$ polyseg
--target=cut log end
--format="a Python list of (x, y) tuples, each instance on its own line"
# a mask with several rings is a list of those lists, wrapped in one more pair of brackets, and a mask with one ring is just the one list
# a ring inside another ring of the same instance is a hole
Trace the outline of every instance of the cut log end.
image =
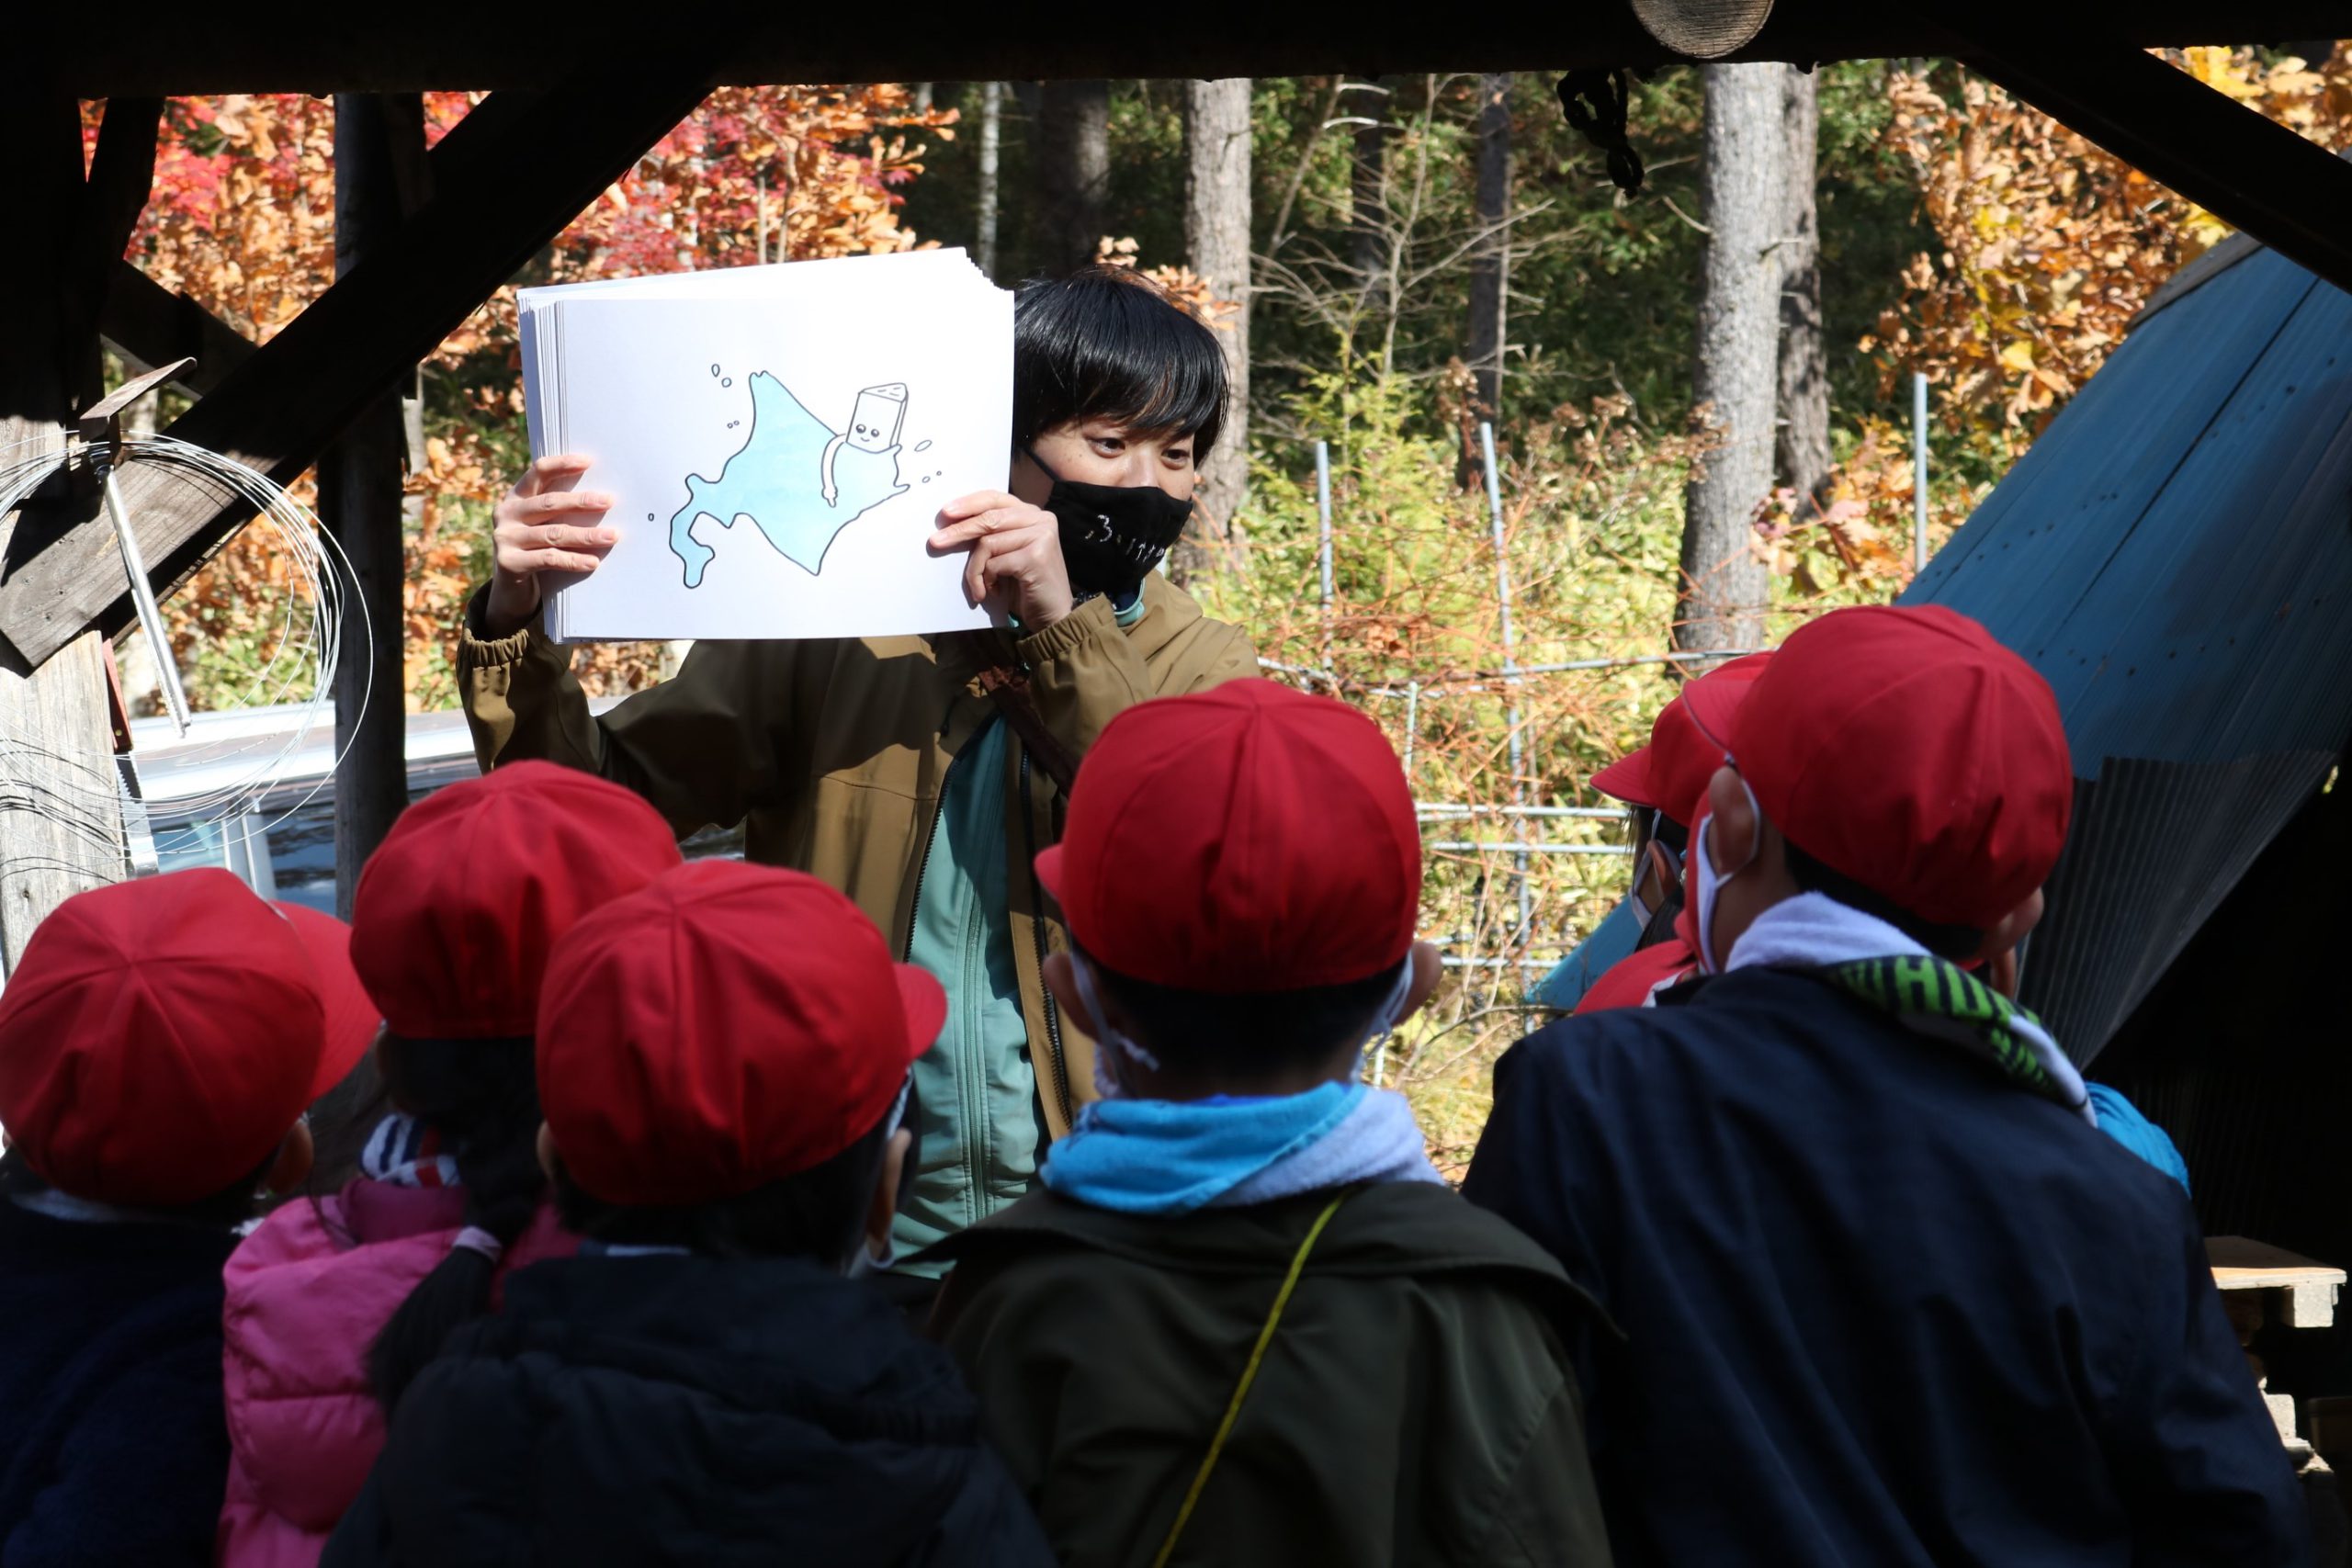
[(1644, 29), (1661, 45), (1690, 59), (1709, 60), (1724, 57), (1747, 45), (1761, 30), (1771, 11), (1771, 0), (1631, 0), (1631, 7)]

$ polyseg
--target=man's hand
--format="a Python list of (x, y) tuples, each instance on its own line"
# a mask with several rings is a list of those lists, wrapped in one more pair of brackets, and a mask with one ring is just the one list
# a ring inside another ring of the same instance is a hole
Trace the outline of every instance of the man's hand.
[(961, 498), (941, 509), (939, 528), (929, 538), (929, 548), (939, 553), (968, 546), (970, 553), (963, 576), (967, 599), (976, 605), (992, 600), (1018, 621), (1025, 634), (1038, 631), (1069, 615), (1073, 606), (1073, 592), (1059, 544), (1057, 521), (1052, 513), (1002, 492), (983, 491)]
[(493, 572), (485, 605), (485, 629), (492, 637), (511, 635), (527, 623), (541, 603), (541, 572), (587, 573), (595, 570), (618, 537), (617, 530), (600, 525), (603, 514), (616, 503), (610, 493), (573, 489), (591, 465), (589, 457), (567, 454), (537, 458), (494, 509)]

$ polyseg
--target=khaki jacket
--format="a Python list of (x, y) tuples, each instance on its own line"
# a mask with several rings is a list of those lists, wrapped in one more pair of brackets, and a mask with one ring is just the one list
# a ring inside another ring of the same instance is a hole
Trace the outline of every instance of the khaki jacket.
[[(1182, 590), (1154, 573), (1144, 583), (1145, 615), (1123, 632), (1107, 598), (1092, 598), (1057, 624), (1025, 637), (995, 631), (937, 637), (697, 643), (676, 677), (593, 716), (564, 650), (533, 624), (503, 639), (480, 637), (482, 593), (469, 607), (458, 660), (461, 696), (483, 768), (523, 758), (556, 761), (618, 782), (647, 798), (682, 836), (709, 826), (745, 825), (748, 859), (806, 871), (845, 891), (904, 953), (933, 825), (954, 760), (995, 710), (977, 679), (991, 645), (1025, 667), (1042, 720), (1073, 758), (1080, 758), (1114, 716), (1147, 698), (1191, 693), (1258, 671), (1252, 649), (1239, 629), (1207, 618)], [(1068, 941), (1031, 868), (1035, 852), (1057, 839), (1064, 803), (1016, 739), (1005, 747), (1010, 910), (1023, 1008), (1042, 1104), (1052, 1136), (1061, 1136), (1091, 1092), (1092, 1043), (1066, 1026), (1042, 985), (1042, 957)]]

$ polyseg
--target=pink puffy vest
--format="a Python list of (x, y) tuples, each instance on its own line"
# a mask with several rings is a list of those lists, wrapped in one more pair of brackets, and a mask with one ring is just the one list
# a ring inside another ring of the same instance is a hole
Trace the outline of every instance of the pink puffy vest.
[[(287, 1201), (239, 1247), (225, 1267), (225, 1396), (232, 1454), (217, 1545), (218, 1562), (234, 1568), (315, 1568), (328, 1537), (360, 1489), (384, 1442), (384, 1423), (367, 1375), (368, 1353), (380, 1329), (418, 1282), (447, 1256), (462, 1222), (463, 1191), (398, 1187), (362, 1179), (325, 1200)], [(503, 1261), (500, 1272), (573, 1253), (578, 1240), (560, 1229), (545, 1205)]]

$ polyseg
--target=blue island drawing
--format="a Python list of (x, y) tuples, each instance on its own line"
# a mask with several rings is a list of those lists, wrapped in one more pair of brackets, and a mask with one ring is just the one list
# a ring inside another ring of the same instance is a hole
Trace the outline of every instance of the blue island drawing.
[(695, 473), (687, 477), (688, 500), (670, 520), (670, 547), (683, 564), (685, 588), (699, 588), (716, 552), (694, 536), (695, 525), (706, 516), (730, 529), (748, 517), (780, 555), (816, 576), (835, 537), (849, 523), (909, 489), (899, 481), (899, 453), (908, 389), (897, 383), (869, 387), (859, 392), (848, 430), (838, 432), (815, 415), (773, 374), (760, 370), (750, 378), (752, 418), (747, 438), (713, 479)]

